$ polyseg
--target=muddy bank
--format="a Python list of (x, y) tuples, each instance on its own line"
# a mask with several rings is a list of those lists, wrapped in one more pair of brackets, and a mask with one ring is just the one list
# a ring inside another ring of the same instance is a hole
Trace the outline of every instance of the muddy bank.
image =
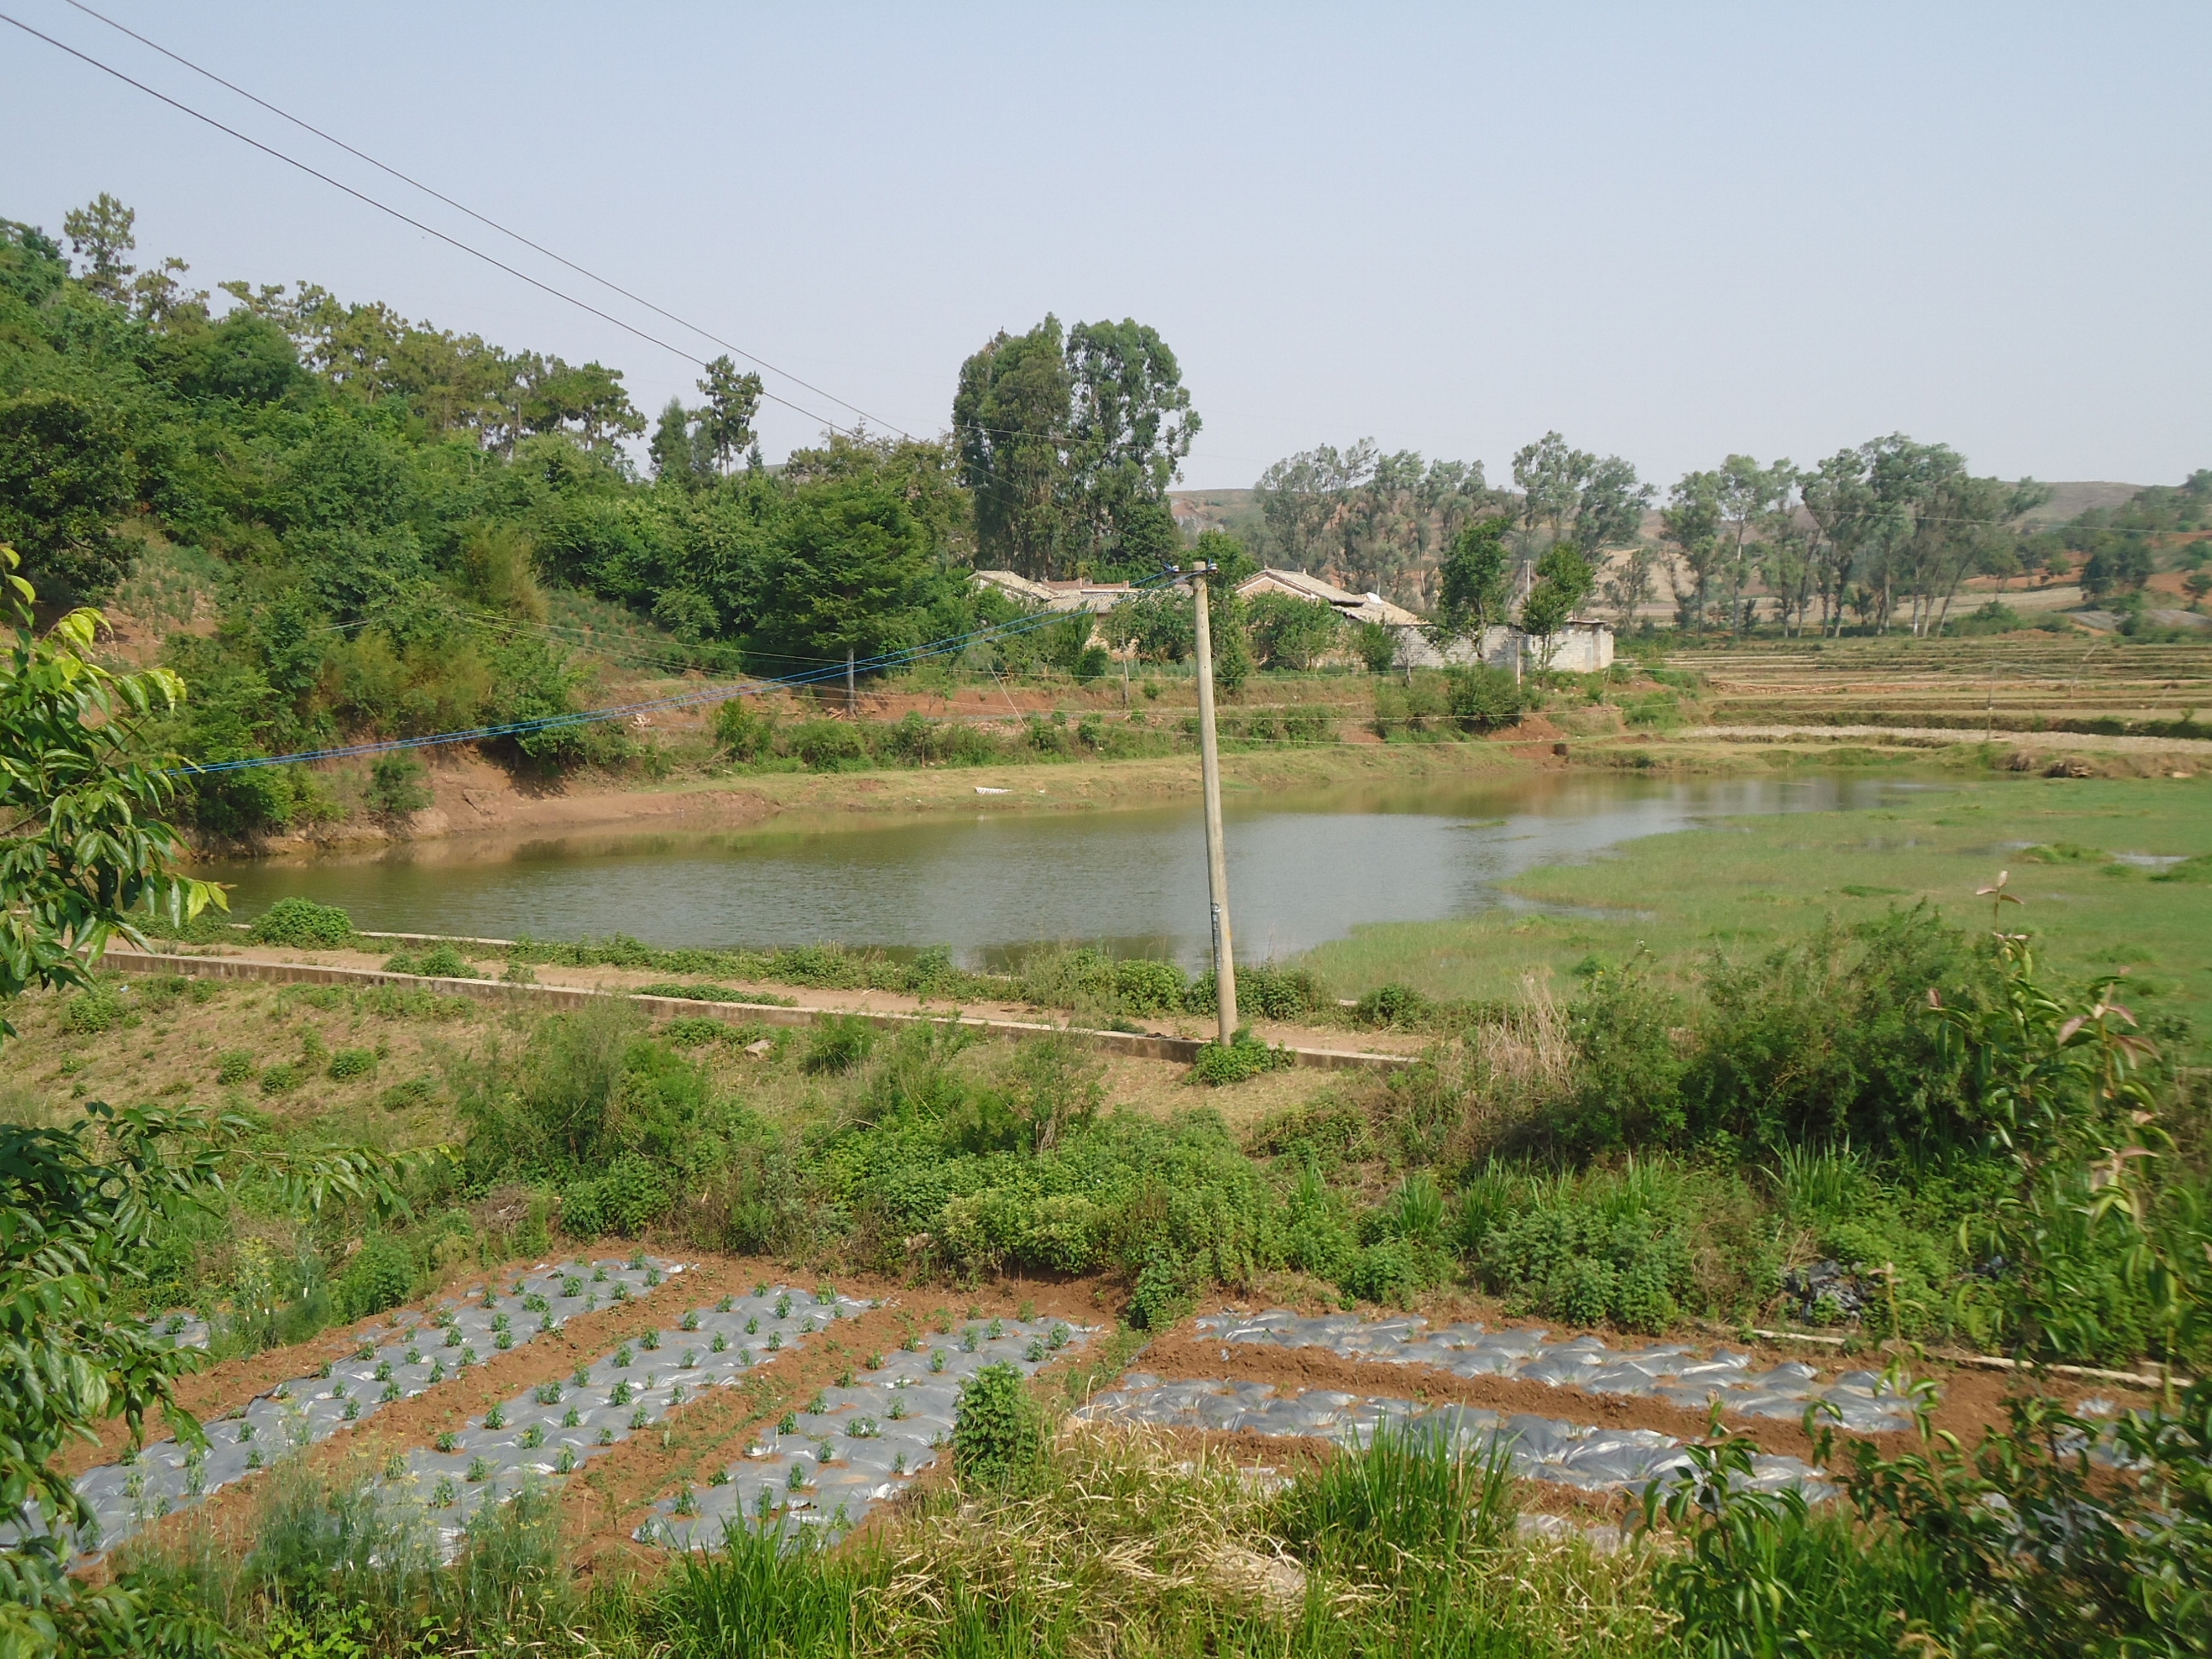
[[(955, 811), (999, 813), (1096, 810), (1198, 798), (1200, 781), (1196, 757), (843, 773), (740, 773), (718, 767), (658, 784), (592, 773), (548, 779), (508, 770), (469, 750), (426, 753), (432, 804), (399, 820), (349, 819), (237, 843), (208, 842), (198, 849), (206, 857), (313, 855), (354, 851), (374, 853), (397, 844), (462, 842), (474, 854), (482, 843), (593, 832), (623, 834), (672, 830), (744, 830), (776, 821), (780, 827)], [(1224, 778), (1231, 787), (1275, 790), (1440, 781), (1565, 767), (1567, 757), (1553, 753), (1553, 731), (1538, 720), (1540, 729), (1501, 733), (1499, 742), (1409, 744), (1352, 744), (1224, 755)]]

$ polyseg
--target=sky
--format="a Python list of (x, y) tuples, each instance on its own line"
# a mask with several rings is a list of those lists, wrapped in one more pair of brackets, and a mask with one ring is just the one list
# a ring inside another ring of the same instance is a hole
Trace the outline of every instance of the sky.
[[(1205, 425), (1183, 469), (1187, 488), (1237, 488), (1292, 451), (1363, 439), (1509, 472), (1512, 452), (1550, 429), (1663, 483), (1734, 452), (1806, 462), (1893, 430), (1955, 446), (1978, 471), (2168, 483), (2212, 462), (2211, 5), (1957, 4), (1094, 5), (314, 4), (90, 0), (100, 12), (777, 368), (760, 428), (771, 460), (835, 422), (932, 434), (945, 428), (959, 362), (1001, 327), (1133, 316), (1174, 349)], [(0, 215), (46, 227), (103, 190), (136, 208), (141, 258), (182, 256), (198, 283), (301, 280), (502, 344), (617, 366), (641, 410), (696, 393), (697, 364), (496, 270), (30, 37), (0, 24)], [(59, 0), (0, 0), (0, 11), (701, 358), (722, 350), (301, 132)]]

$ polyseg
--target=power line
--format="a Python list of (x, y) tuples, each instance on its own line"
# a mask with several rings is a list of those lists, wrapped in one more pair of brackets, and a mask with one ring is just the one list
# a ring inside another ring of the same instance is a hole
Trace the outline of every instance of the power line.
[(672, 312), (457, 200), (83, 3), (83, 0), (66, 0), (75, 9), (313, 136), (569, 270), (754, 363), (845, 408), (865, 419), (911, 439), (915, 434), (758, 356), (700, 325)]
[[(632, 335), (704, 369), (707, 361), (582, 299), (565, 292), (445, 232), (441, 231), (270, 145), (259, 141), (79, 50), (2, 12), (0, 20), (188, 116), (313, 178), (372, 208), (521, 281), (551, 297), (563, 301)], [(855, 437), (862, 435), (764, 388), (762, 396), (834, 430)]]

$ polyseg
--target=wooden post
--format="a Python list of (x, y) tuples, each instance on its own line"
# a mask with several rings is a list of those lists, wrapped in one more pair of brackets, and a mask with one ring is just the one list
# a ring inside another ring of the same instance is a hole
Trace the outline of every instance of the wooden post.
[(1216, 567), (1194, 567), (1196, 668), (1212, 955), (1216, 977), (1218, 1042), (1224, 1047), (1231, 1042), (1237, 1026), (1237, 1010), (1223, 830), (1210, 632), (1209, 583)]

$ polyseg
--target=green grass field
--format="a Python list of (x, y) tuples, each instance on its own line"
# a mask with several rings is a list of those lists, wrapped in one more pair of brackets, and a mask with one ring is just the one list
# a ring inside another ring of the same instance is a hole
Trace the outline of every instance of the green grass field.
[(1340, 988), (1395, 981), (1441, 998), (1513, 996), (1531, 971), (1565, 976), (1589, 957), (1616, 960), (1645, 947), (1663, 963), (1690, 963), (1716, 950), (1741, 958), (1807, 933), (1832, 916), (1849, 923), (1927, 899), (1959, 925), (1987, 926), (1990, 901), (1975, 896), (2004, 870), (2021, 906), (2004, 906), (2006, 928), (2035, 934), (2049, 966), (2068, 977), (2129, 968), (2140, 1016), (2164, 1011), (2185, 1016), (2200, 1034), (2212, 1027), (2212, 866), (2192, 865), (2172, 879), (2124, 857), (2201, 858), (2212, 854), (2212, 780), (1959, 779), (1945, 775), (1908, 803), (1876, 809), (1730, 820), (1707, 829), (1637, 840), (1589, 862), (1543, 867), (1510, 881), (1509, 890), (1542, 909), (1502, 909), (1458, 921), (1368, 925), (1301, 959)]

